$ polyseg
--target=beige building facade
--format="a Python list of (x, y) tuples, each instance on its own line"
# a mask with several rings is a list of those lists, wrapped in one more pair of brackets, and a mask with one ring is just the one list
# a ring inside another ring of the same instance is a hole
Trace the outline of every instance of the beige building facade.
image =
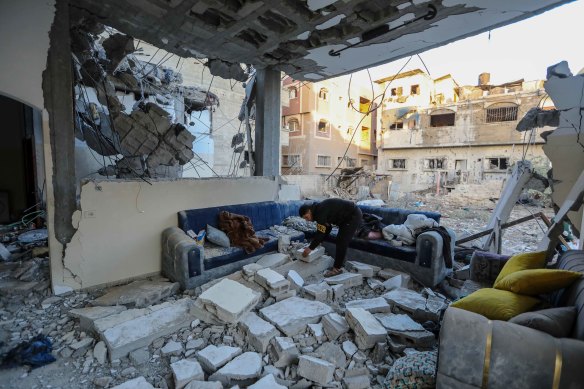
[(540, 136), (542, 132), (552, 130), (549, 126), (525, 132), (516, 131), (517, 122), (533, 107), (553, 108), (543, 89), (543, 81), (516, 81), (497, 86), (489, 85), (487, 73), (481, 75), (477, 86), (458, 86), (449, 74), (434, 80), (420, 70), (415, 70), (397, 76), (393, 76), (377, 81), (383, 90), (390, 81), (389, 92), (383, 104), (380, 122), (380, 144), (378, 172), (391, 174), (393, 183), (403, 192), (422, 190), (441, 185), (464, 183), (481, 183), (485, 181), (504, 180), (508, 177), (514, 164), (521, 159), (530, 160), (539, 172), (544, 174), (551, 166), (542, 149), (544, 141)]

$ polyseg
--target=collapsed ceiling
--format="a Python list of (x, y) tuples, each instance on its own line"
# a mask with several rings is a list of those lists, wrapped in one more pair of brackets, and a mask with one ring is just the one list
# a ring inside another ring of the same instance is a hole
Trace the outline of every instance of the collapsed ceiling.
[(257, 68), (271, 68), (283, 71), (298, 80), (320, 80), (388, 62), (532, 16), (568, 2), (564, 0), (476, 0), (472, 1), (450, 0), (193, 0), (77, 0), (71, 6), (77, 11), (92, 15), (100, 22), (183, 57), (206, 57), (233, 63), (253, 64)]

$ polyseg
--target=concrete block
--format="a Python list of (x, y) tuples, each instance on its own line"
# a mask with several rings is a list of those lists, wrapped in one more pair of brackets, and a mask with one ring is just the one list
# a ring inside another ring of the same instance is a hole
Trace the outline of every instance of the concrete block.
[(261, 309), (260, 313), (262, 317), (277, 327), (288, 336), (293, 336), (305, 330), (307, 324), (319, 322), (321, 317), (332, 312), (332, 309), (327, 305), (320, 302), (307, 300), (297, 297), (292, 297)]
[(343, 273), (336, 276), (325, 278), (325, 281), (330, 285), (335, 285), (340, 284), (346, 287), (350, 287), (359, 286), (363, 283), (363, 275), (356, 273)]
[(263, 266), (259, 265), (256, 263), (253, 263), (243, 266), (242, 270), (245, 275), (248, 276), (253, 277), (257, 271), (258, 271), (264, 268)]
[[(193, 304), (191, 299), (187, 298), (170, 303), (165, 303), (145, 309), (130, 310), (95, 321), (95, 327), (101, 321), (100, 333), (108, 348), (110, 361), (125, 356), (131, 351), (148, 346), (153, 340), (173, 333), (184, 327), (189, 327), (190, 323), (195, 319), (190, 310)], [(127, 320), (122, 317), (123, 320), (114, 320), (116, 316), (127, 316)], [(140, 315), (134, 316), (131, 311), (139, 311)], [(106, 321), (112, 325), (106, 327)]]
[(391, 307), (383, 297), (376, 297), (378, 298), (356, 300), (350, 301), (346, 303), (346, 308), (362, 308), (366, 310), (371, 313), (384, 313), (391, 312)]
[(371, 385), (370, 380), (368, 375), (360, 375), (362, 376), (351, 377), (347, 377), (343, 378), (343, 387), (346, 389), (366, 389), (371, 387)]
[(335, 369), (335, 365), (327, 361), (317, 358), (305, 355), (304, 355), (299, 358), (299, 362), (297, 374), (302, 377), (306, 378), (319, 384), (324, 385), (333, 380), (333, 377)]
[(148, 350), (146, 349), (139, 349), (133, 351), (129, 353), (129, 358), (133, 365), (138, 366), (142, 365), (148, 362), (150, 358), (150, 354)]
[(403, 314), (399, 314), (388, 313), (384, 314), (378, 314), (374, 315), (377, 320), (389, 331), (423, 331), (425, 330), (423, 326), (409, 317), (410, 316)]
[(284, 337), (276, 337), (272, 343), (269, 348), (269, 353), (271, 358), (274, 362), (273, 365), (279, 368), (288, 366), (297, 362), (299, 354), (299, 352), (292, 338)]
[(186, 385), (184, 389), (223, 389), (223, 385), (218, 381), (191, 381), (190, 383)]
[(348, 340), (342, 343), (342, 348), (343, 350), (346, 354), (349, 359), (351, 358), (359, 351), (357, 346), (352, 342)]
[(80, 328), (86, 331), (95, 331), (94, 322), (96, 320), (119, 313), (128, 309), (124, 306), (106, 306), (104, 307), (89, 307), (85, 308), (73, 309), (69, 311), (69, 315), (75, 318), (79, 319), (79, 324)]
[(368, 278), (376, 276), (381, 269), (380, 267), (375, 266), (355, 261), (347, 261), (346, 266), (349, 271), (358, 273), (364, 275), (362, 276)]
[(94, 358), (98, 361), (98, 363), (102, 365), (104, 364), (107, 357), (107, 349), (104, 342), (100, 341), (94, 346), (93, 353)]
[(304, 248), (295, 251), (294, 254), (295, 258), (302, 261), (309, 263), (313, 262), (321, 257), (325, 254), (325, 248), (322, 246), (318, 246), (318, 247), (311, 251), (311, 253), (306, 257), (303, 256)]
[(271, 339), (281, 334), (273, 325), (262, 319), (254, 313), (252, 311), (241, 318), (240, 324), (241, 326), (247, 334), (249, 344), (259, 353), (265, 353)]
[(262, 369), (262, 358), (260, 354), (252, 352), (247, 352), (237, 357), (209, 377), (209, 380), (219, 381), (225, 385), (230, 385), (242, 383), (243, 384), (251, 382), (255, 379), (260, 376)]
[(125, 382), (112, 388), (113, 389), (154, 389), (154, 387), (148, 382), (146, 380), (143, 376), (141, 376), (134, 379)]
[(275, 294), (276, 293), (270, 293), (271, 296), (275, 298), (276, 302), (278, 302), (296, 296), (296, 290), (291, 289), (283, 293), (279, 293)]
[(289, 255), (281, 253), (274, 253), (265, 255), (258, 260), (256, 264), (265, 268), (274, 268), (282, 265), (288, 262), (290, 259)]
[(204, 374), (203, 370), (200, 365), (197, 361), (186, 359), (185, 359), (175, 362), (170, 365), (173, 375), (175, 383), (175, 388), (180, 389), (184, 388), (188, 383), (194, 380), (204, 380)]
[(315, 356), (322, 359), (327, 361), (333, 364), (338, 368), (344, 369), (347, 365), (347, 358), (344, 352), (340, 346), (331, 342), (326, 342), (319, 347), (315, 352)]
[(386, 280), (382, 283), (383, 287), (387, 290), (391, 290), (399, 288), (408, 288), (411, 282), (409, 274), (408, 276), (402, 275), (397, 275), (395, 276), (390, 278)]
[(303, 288), (304, 292), (313, 299), (317, 301), (321, 301), (323, 302), (328, 299), (332, 299), (333, 295), (333, 290), (326, 282), (322, 282), (318, 284), (313, 284), (307, 285)]
[(401, 288), (397, 288), (381, 296), (385, 298), (391, 306), (395, 306), (402, 310), (411, 314), (414, 319), (422, 321), (423, 320), (439, 321), (442, 313), (447, 307), (446, 302), (441, 297), (433, 296), (425, 297), (418, 293), (409, 289)]
[(272, 269), (283, 275), (287, 275), (290, 270), (295, 270), (302, 278), (307, 279), (314, 275), (320, 274), (327, 269), (331, 268), (334, 263), (334, 259), (327, 255), (323, 255), (320, 260), (309, 263), (302, 261), (293, 261), (281, 266), (274, 269)]
[(383, 279), (386, 280), (400, 275), (404, 277), (404, 279), (408, 281), (408, 285), (403, 287), (410, 287), (411, 277), (409, 273), (389, 268), (384, 268), (378, 272), (378, 276)]
[(214, 372), (242, 353), (242, 349), (238, 347), (210, 345), (198, 352), (196, 354), (197, 359), (205, 370), (209, 373), (213, 373)]
[(325, 334), (323, 329), (323, 325), (320, 323), (317, 323), (313, 324), (309, 324), (307, 325), (308, 329), (308, 331), (318, 342), (322, 342), (325, 338)]
[(361, 308), (348, 308), (346, 312), (346, 320), (355, 333), (355, 340), (357, 345), (361, 350), (373, 348), (377, 342), (384, 342), (387, 335), (387, 331), (372, 314)]
[(181, 354), (182, 354), (183, 350), (182, 343), (170, 340), (165, 345), (161, 350), (161, 355), (164, 356), (177, 356)]
[(269, 268), (265, 268), (260, 270), (255, 273), (254, 278), (255, 282), (262, 286), (267, 290), (273, 290), (277, 292), (284, 292), (288, 290), (291, 283), (287, 280), (280, 274)]
[(304, 280), (300, 274), (294, 270), (290, 270), (287, 274), (287, 278), (290, 282), (292, 287), (297, 288), (301, 288), (304, 284)]
[(323, 329), (325, 333), (330, 340), (336, 340), (340, 336), (344, 334), (349, 331), (349, 326), (345, 318), (334, 312), (323, 317), (322, 320)]
[(420, 324), (411, 319), (408, 315), (402, 314), (379, 314), (375, 316), (386, 329), (389, 334), (395, 339), (407, 346), (423, 348), (427, 348), (432, 347), (435, 343), (435, 338), (434, 334), (424, 329), (424, 327)]
[(246, 313), (255, 307), (261, 298), (261, 294), (230, 279), (224, 279), (201, 294), (198, 299), (203, 303), (206, 309), (217, 316), (221, 320), (228, 323), (235, 323)]
[(269, 374), (264, 377), (256, 382), (255, 384), (248, 386), (248, 389), (285, 389), (288, 387), (278, 384), (273, 374)]
[(180, 286), (178, 283), (173, 283), (166, 281), (152, 281), (142, 280), (140, 281), (135, 281), (129, 284), (112, 288), (108, 290), (106, 294), (92, 301), (92, 304), (98, 306), (109, 306), (124, 305), (137, 308), (146, 307), (157, 303), (163, 299), (176, 293)]

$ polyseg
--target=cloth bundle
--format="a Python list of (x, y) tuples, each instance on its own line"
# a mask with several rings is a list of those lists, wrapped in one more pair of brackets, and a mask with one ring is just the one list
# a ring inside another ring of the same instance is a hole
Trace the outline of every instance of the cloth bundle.
[(394, 245), (398, 246), (403, 244), (408, 245), (413, 245), (415, 242), (418, 235), (424, 230), (429, 228), (438, 227), (439, 225), (436, 221), (421, 214), (409, 214), (404, 224), (399, 225), (391, 224), (384, 227), (382, 231), (384, 238)]
[(239, 247), (245, 250), (248, 255), (263, 247), (268, 238), (257, 237), (251, 221), (249, 217), (231, 213), (223, 210), (219, 215), (219, 221), (218, 225), (221, 230), (225, 232), (228, 236), (232, 246)]

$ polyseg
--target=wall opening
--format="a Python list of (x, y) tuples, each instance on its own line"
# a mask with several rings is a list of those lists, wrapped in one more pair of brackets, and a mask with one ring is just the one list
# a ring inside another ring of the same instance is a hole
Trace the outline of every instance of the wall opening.
[(454, 126), (455, 122), (455, 112), (446, 110), (442, 110), (435, 113), (433, 112), (430, 116), (430, 127), (439, 127)]

